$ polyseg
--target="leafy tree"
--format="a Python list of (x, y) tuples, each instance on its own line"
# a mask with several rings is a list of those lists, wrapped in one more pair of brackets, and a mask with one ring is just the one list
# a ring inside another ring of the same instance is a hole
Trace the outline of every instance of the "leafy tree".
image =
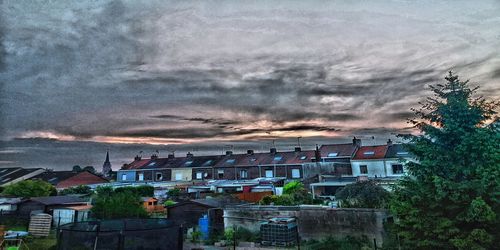
[(121, 192), (131, 192), (136, 194), (141, 197), (150, 197), (154, 196), (154, 188), (153, 186), (145, 185), (140, 185), (142, 186), (124, 187), (120, 187), (115, 189), (114, 191), (118, 193)]
[(98, 187), (96, 191), (97, 194), (94, 200), (94, 205), (91, 210), (94, 216), (99, 219), (108, 219), (131, 218), (136, 218), (147, 217), (148, 215), (145, 209), (142, 205), (140, 196), (136, 193), (128, 190), (119, 192), (115, 192), (111, 187)]
[(389, 200), (389, 192), (383, 188), (374, 181), (363, 181), (350, 184), (345, 186), (337, 191), (335, 196), (340, 202), (341, 207), (348, 208), (346, 207), (365, 208), (385, 208)]
[(88, 186), (84, 185), (80, 185), (78, 186), (65, 189), (60, 192), (60, 195), (79, 194), (85, 195), (89, 195), (93, 194), (93, 193), (92, 189)]
[(301, 192), (299, 191), (305, 190), (304, 186), (301, 182), (297, 181), (292, 181), (288, 183), (283, 187), (283, 193), (286, 194), (292, 194), (296, 192)]
[(6, 186), (1, 194), (12, 196), (25, 198), (57, 195), (57, 192), (54, 186), (47, 182), (39, 180), (25, 180)]
[(415, 155), (417, 161), (408, 163), (408, 169), (411, 176), (403, 179), (395, 190), (394, 197), (391, 203), (391, 208), (398, 218), (395, 225), (403, 246), (414, 249), (500, 249), (500, 172), (500, 132), (487, 122), (495, 120), (499, 102), (488, 101), (481, 97), (473, 98), (477, 88), (470, 88), (467, 81), (460, 81), (458, 77), (450, 72), (444, 84), (431, 86), (434, 96), (427, 99), (420, 109), (413, 109), (418, 117), (410, 122), (423, 133), (416, 136), (407, 136), (411, 143), (406, 145), (409, 151)]
[(96, 173), (96, 171), (94, 167), (92, 166), (87, 166), (85, 167), (84, 167), (82, 171), (87, 171), (91, 173)]
[(82, 170), (82, 169), (79, 165), (75, 165), (72, 167), (72, 171), (75, 172), (81, 172)]

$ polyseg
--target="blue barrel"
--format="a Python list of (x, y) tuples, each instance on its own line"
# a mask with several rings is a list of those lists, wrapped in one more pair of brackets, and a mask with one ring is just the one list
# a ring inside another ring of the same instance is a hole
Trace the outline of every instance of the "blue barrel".
[(209, 238), (209, 221), (207, 215), (202, 216), (204, 217), (199, 218), (199, 219), (198, 223), (201, 234), (201, 238), (204, 240), (208, 240)]

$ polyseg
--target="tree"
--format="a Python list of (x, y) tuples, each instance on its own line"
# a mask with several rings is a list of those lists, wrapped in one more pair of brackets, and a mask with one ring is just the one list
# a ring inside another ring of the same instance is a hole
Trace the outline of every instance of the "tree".
[(97, 195), (96, 195), (93, 206), (91, 210), (94, 215), (97, 219), (109, 219), (132, 218), (138, 218), (147, 217), (148, 215), (144, 207), (142, 206), (140, 197), (137, 193), (127, 190), (120, 192), (116, 192), (110, 187), (98, 187), (96, 190)]
[(410, 176), (402, 180), (395, 190), (394, 198), (391, 202), (391, 210), (396, 214), (396, 231), (399, 235), (404, 246), (413, 249), (499, 249), (500, 231), (500, 132), (487, 122), (498, 120), (496, 113), (500, 102), (488, 101), (481, 97), (473, 98), (477, 88), (470, 88), (468, 82), (460, 81), (458, 77), (450, 72), (444, 84), (431, 86), (434, 96), (427, 99), (420, 109), (414, 109), (417, 118), (410, 121), (422, 134), (414, 136), (405, 136), (411, 141), (405, 146), (416, 157), (416, 161), (407, 164)]
[(380, 186), (374, 181), (363, 181), (349, 184), (342, 188), (337, 191), (335, 196), (340, 202), (341, 207), (348, 208), (386, 208), (389, 200), (390, 193), (386, 190)]
[(283, 189), (283, 193), (286, 194), (292, 194), (299, 191), (305, 190), (304, 186), (301, 182), (297, 181), (292, 181), (284, 185)]
[(81, 172), (82, 170), (82, 169), (79, 165), (75, 165), (72, 167), (72, 171), (75, 172)]
[(61, 195), (76, 194), (89, 195), (93, 194), (93, 193), (92, 189), (88, 186), (84, 185), (78, 185), (80, 186), (72, 187), (68, 188), (61, 191), (60, 193)]
[(118, 193), (121, 192), (131, 192), (136, 194), (141, 197), (150, 197), (154, 196), (154, 187), (149, 185), (141, 185), (141, 186), (121, 187), (115, 189), (114, 192)]
[(12, 196), (26, 198), (34, 197), (51, 196), (57, 195), (57, 192), (54, 186), (47, 182), (39, 180), (25, 180), (6, 186), (2, 193), (2, 194)]
[(87, 166), (85, 167), (84, 167), (82, 171), (86, 171), (92, 173), (96, 173), (96, 171), (94, 167), (92, 166)]

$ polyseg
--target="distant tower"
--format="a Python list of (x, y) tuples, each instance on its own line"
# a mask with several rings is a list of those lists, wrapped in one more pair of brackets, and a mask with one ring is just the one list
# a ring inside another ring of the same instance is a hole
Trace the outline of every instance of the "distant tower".
[(106, 158), (102, 168), (102, 173), (104, 177), (110, 177), (111, 173), (112, 170), (110, 161), (109, 160), (109, 151), (107, 151)]

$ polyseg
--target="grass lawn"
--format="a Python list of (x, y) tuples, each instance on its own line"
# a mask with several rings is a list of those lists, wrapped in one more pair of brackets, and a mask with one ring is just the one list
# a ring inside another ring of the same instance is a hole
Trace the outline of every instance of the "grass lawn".
[[(53, 230), (48, 237), (35, 237), (31, 236), (25, 237), (23, 239), (23, 243), (21, 246), (20, 250), (45, 250), (56, 249), (56, 232)], [(22, 225), (10, 225), (12, 226), (7, 226), (6, 230), (19, 231), (27, 231), (27, 227)]]

